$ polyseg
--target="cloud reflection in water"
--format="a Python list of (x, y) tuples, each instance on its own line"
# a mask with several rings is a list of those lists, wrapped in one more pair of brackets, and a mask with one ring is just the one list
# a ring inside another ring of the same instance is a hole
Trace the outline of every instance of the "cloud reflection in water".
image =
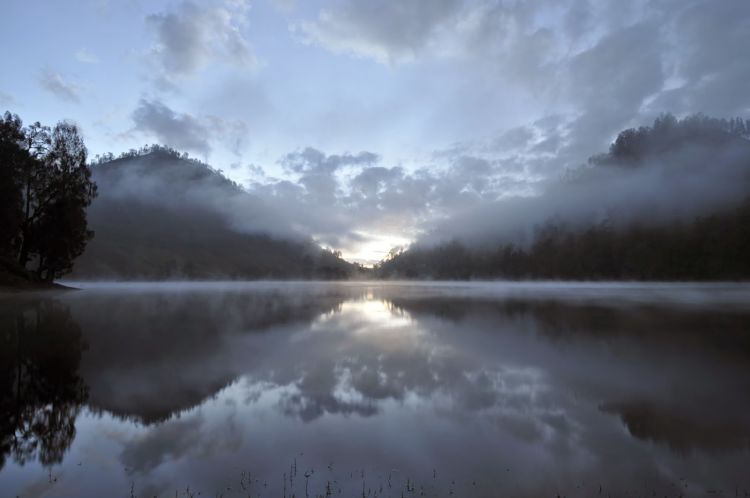
[[(89, 388), (88, 410), (77, 419), (78, 435), (60, 468), (67, 477), (55, 486), (72, 486), (80, 496), (94, 496), (105, 485), (126, 489), (132, 481), (144, 493), (172, 495), (177, 488), (240, 496), (239, 475), (252, 471), (267, 494), (281, 492), (281, 478), (296, 457), (301, 470), (316, 469), (309, 482), (319, 494), (334, 477), (345, 490), (361, 494), (362, 480), (352, 476), (365, 468), (369, 487), (381, 485), (393, 468), (398, 470), (398, 485), (404, 487), (407, 476), (433, 495), (461, 494), (475, 496), (559, 494), (596, 494), (600, 484), (611, 491), (701, 492), (714, 487), (750, 489), (744, 470), (749, 462), (748, 373), (750, 314), (745, 308), (696, 304), (694, 291), (690, 302), (669, 303), (663, 287), (658, 307), (628, 290), (608, 290), (610, 301), (590, 289), (557, 293), (568, 298), (530, 297), (528, 288), (520, 295), (495, 295), (472, 290), (401, 285), (335, 284), (280, 284), (140, 292), (102, 291), (67, 294), (58, 298), (79, 324), (89, 348), (82, 357), (79, 371)], [(5, 468), (0, 491), (18, 492), (28, 485), (34, 470)], [(84, 462), (90, 472), (76, 474), (78, 460)], [(294, 483), (299, 496), (303, 478)]]

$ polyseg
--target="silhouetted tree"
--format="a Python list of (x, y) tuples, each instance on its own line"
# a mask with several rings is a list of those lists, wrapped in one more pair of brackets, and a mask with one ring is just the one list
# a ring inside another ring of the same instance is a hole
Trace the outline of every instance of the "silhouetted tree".
[(3, 229), (0, 248), (6, 255), (15, 248), (18, 263), (22, 268), (34, 263), (38, 277), (50, 281), (69, 271), (75, 258), (82, 253), (87, 242), (94, 234), (87, 229), (86, 210), (96, 194), (96, 186), (91, 179), (91, 172), (86, 162), (87, 151), (75, 124), (60, 122), (51, 130), (37, 122), (25, 128), (21, 128), (21, 119), (6, 112), (0, 126), (0, 166), (4, 176), (0, 183), (0, 193), (6, 193), (0, 202), (0, 225)]
[(596, 155), (589, 159), (591, 163), (599, 165), (613, 164), (628, 166), (636, 166), (640, 164), (642, 159), (648, 156), (655, 156), (683, 145), (697, 145), (702, 144), (721, 145), (742, 139), (750, 138), (750, 128), (739, 118), (734, 118), (729, 120), (713, 118), (700, 114), (688, 116), (680, 121), (670, 114), (664, 114), (655, 120), (651, 127), (643, 126), (622, 131), (611, 145), (608, 153)]
[(24, 138), (21, 121), (19, 117), (6, 112), (0, 122), (0, 257), (8, 257), (12, 254), (13, 246), (21, 222), (23, 205), (20, 181), (22, 167), (28, 159), (28, 155), (21, 145)]
[(44, 212), (29, 234), (29, 249), (37, 254), (39, 276), (51, 281), (72, 269), (73, 260), (83, 252), (87, 242), (94, 234), (87, 229), (86, 210), (96, 194), (96, 187), (91, 178), (91, 172), (86, 163), (87, 152), (76, 126), (69, 123), (59, 123), (53, 130), (51, 138), (51, 146), (44, 160), (44, 171), (47, 177), (47, 195), (41, 208)]

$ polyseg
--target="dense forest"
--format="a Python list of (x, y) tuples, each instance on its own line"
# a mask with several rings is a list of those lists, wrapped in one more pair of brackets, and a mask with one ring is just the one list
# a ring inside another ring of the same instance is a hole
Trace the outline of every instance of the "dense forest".
[(61, 122), (52, 128), (37, 123), (24, 127), (19, 116), (6, 112), (0, 121), (0, 283), (50, 282), (70, 271), (74, 261), (84, 250), (93, 233), (87, 226), (86, 210), (96, 195), (97, 190), (87, 163), (87, 151), (77, 127), (73, 123)]
[[(750, 183), (736, 186), (745, 192), (744, 200), (720, 209), (700, 208), (702, 212), (690, 218), (658, 219), (648, 213), (625, 221), (608, 216), (583, 226), (578, 222), (553, 216), (549, 220), (534, 227), (532, 241), (524, 243), (513, 241), (481, 245), (466, 243), (456, 239), (429, 246), (417, 246), (402, 252), (396, 252), (376, 267), (376, 275), (381, 278), (488, 279), (496, 278), (529, 279), (728, 280), (750, 279)], [(658, 118), (653, 126), (626, 130), (619, 134), (607, 153), (592, 157), (588, 164), (566, 176), (562, 182), (584, 182), (590, 170), (653, 168), (666, 161), (675, 161), (675, 151), (688, 155), (702, 146), (731, 151), (740, 179), (750, 177), (750, 121), (714, 119), (699, 115), (678, 120), (669, 115)], [(708, 162), (701, 166), (710, 171), (722, 172), (719, 164)], [(678, 199), (689, 206), (691, 199)], [(671, 195), (667, 188), (662, 196)]]

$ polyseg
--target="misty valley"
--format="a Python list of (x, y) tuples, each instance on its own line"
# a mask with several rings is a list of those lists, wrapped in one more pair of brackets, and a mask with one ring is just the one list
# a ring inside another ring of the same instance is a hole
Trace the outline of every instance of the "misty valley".
[[(311, 148), (287, 156), (285, 164), (307, 187), (289, 184), (243, 186), (209, 165), (167, 146), (154, 145), (89, 161), (80, 130), (70, 123), (23, 125), (19, 117), (6, 113), (0, 127), (1, 202), (0, 261), (0, 497), (300, 497), (697, 496), (750, 496), (750, 285), (750, 122), (693, 116), (680, 119), (664, 114), (651, 126), (621, 131), (607, 152), (545, 183), (540, 192), (476, 204), (450, 173), (402, 172), (371, 165), (378, 158), (368, 153), (327, 156)], [(392, 247), (377, 260), (347, 259), (338, 247), (369, 244), (367, 237), (346, 227), (354, 219), (422, 215), (440, 192), (466, 206), (449, 218), (439, 218), (408, 247)], [(330, 183), (337, 168), (359, 171), (346, 188)]]
[(750, 447), (750, 335), (750, 289), (738, 284), (310, 283), (219, 283), (77, 284), (79, 291), (20, 295), (0, 301), (1, 367), (0, 496), (402, 496), (704, 496), (708, 493), (743, 496), (750, 492), (747, 464)]
[(0, 220), (0, 498), (575, 498), (750, 497), (750, 0), (91, 0), (70, 2), (1, 0), (0, 10)]

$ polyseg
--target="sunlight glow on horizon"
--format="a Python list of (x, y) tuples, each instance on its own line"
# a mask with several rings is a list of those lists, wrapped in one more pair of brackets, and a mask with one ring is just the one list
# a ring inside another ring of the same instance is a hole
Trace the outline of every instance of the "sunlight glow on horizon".
[(361, 264), (366, 267), (372, 267), (377, 263), (384, 260), (392, 249), (398, 247), (407, 247), (414, 241), (405, 237), (384, 233), (385, 234), (370, 233), (360, 233), (368, 239), (368, 240), (358, 245), (355, 250), (351, 251), (342, 250), (342, 257), (347, 261)]

